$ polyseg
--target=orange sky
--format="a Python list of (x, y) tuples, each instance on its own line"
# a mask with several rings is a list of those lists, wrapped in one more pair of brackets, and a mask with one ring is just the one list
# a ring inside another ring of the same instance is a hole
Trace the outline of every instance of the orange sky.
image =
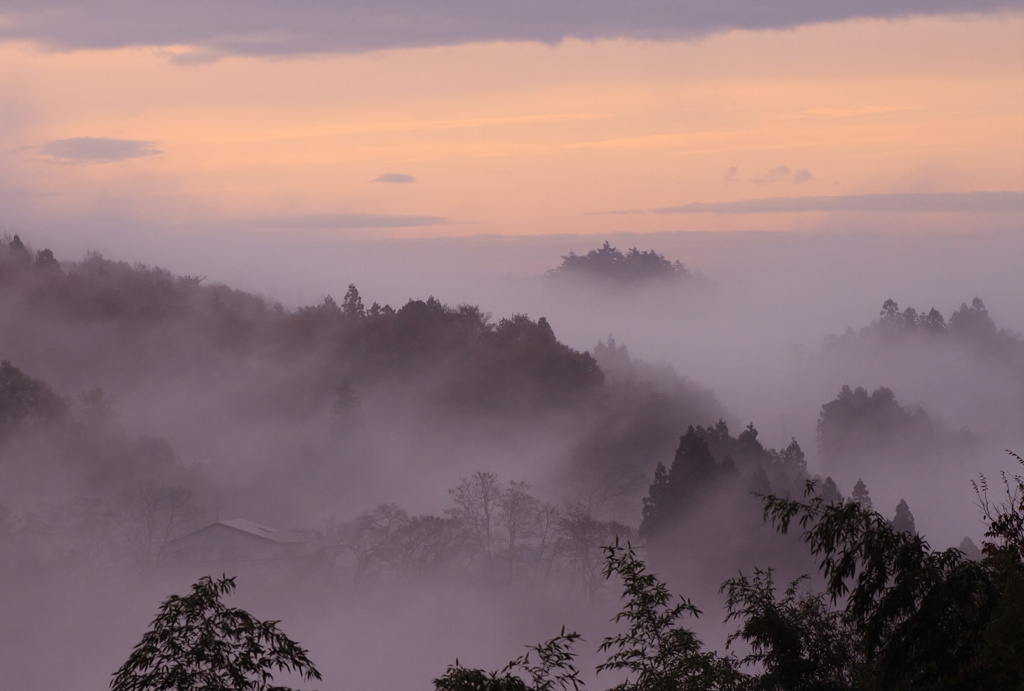
[[(8, 226), (27, 228), (91, 217), (153, 220), (186, 228), (252, 223), (254, 233), (288, 228), (290, 218), (318, 214), (438, 217), (444, 224), (338, 232), (401, 236), (803, 228), (850, 223), (850, 213), (702, 214), (605, 213), (769, 197), (1024, 190), (1024, 15), (1003, 16), (851, 21), (779, 31), (734, 31), (693, 42), (569, 41), (556, 46), (498, 43), (337, 56), (275, 58), (231, 57), (207, 64), (177, 65), (167, 59), (176, 49), (152, 47), (53, 53), (22, 43), (0, 44), (0, 199), (8, 208)], [(100, 163), (61, 157), (45, 147), (52, 141), (85, 137), (145, 142), (159, 153)], [(912, 223), (1021, 224), (1021, 214), (974, 214), (945, 219), (911, 213)], [(372, 182), (386, 172), (411, 176), (411, 183)]]

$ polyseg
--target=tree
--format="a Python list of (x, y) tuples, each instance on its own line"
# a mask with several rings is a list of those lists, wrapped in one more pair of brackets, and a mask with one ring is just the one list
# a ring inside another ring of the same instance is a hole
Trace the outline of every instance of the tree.
[(58, 261), (51, 250), (49, 248), (38, 251), (34, 265), (34, 269), (39, 272), (45, 272), (60, 273), (61, 269), (60, 265)]
[(870, 510), (874, 507), (868, 490), (862, 479), (858, 479), (852, 491), (851, 499), (867, 510)]
[[(694, 633), (681, 624), (682, 617), (700, 614), (690, 600), (673, 598), (664, 583), (648, 572), (629, 545), (606, 547), (605, 575), (623, 580), (623, 606), (615, 621), (629, 623), (628, 631), (605, 639), (599, 650), (610, 654), (597, 670), (619, 670), (629, 675), (614, 691), (682, 691), (688, 689), (743, 691), (872, 691), (899, 689), (946, 691), (1024, 688), (1024, 576), (1024, 477), (1002, 475), (1007, 500), (990, 500), (988, 481), (982, 476), (974, 485), (987, 525), (982, 560), (967, 558), (960, 549), (934, 550), (920, 535), (907, 532), (857, 502), (827, 502), (808, 481), (805, 501), (764, 496), (764, 519), (782, 534), (797, 525), (810, 552), (820, 558), (819, 571), (824, 584), (820, 592), (803, 592), (804, 577), (790, 583), (781, 598), (776, 595), (771, 572), (755, 570), (753, 577), (738, 576), (722, 584), (727, 596), (728, 620), (739, 620), (740, 627), (727, 641), (743, 640), (750, 651), (744, 658), (707, 651)], [(480, 686), (444, 687), (441, 691), (529, 691), (530, 686)]]
[(840, 603), (854, 635), (854, 644), (865, 661), (855, 689), (946, 689), (995, 688), (987, 683), (994, 668), (985, 663), (985, 633), (1000, 605), (1000, 593), (989, 564), (974, 562), (955, 549), (936, 551), (918, 534), (901, 530), (874, 511), (868, 511), (855, 502), (827, 504), (820, 496), (814, 496), (813, 483), (808, 484), (809, 502), (769, 497), (765, 498), (765, 517), (783, 534), (797, 523), (812, 554), (820, 558), (819, 570), (825, 582), (824, 593), (834, 605)]
[(350, 284), (343, 299), (341, 308), (344, 315), (351, 318), (358, 318), (364, 316), (365, 312), (363, 303), (360, 296), (359, 292), (354, 284)]
[(863, 661), (855, 644), (855, 636), (848, 619), (842, 612), (830, 608), (825, 594), (805, 592), (806, 575), (790, 583), (781, 600), (776, 597), (772, 570), (755, 569), (753, 577), (740, 575), (725, 582), (720, 590), (727, 593), (727, 620), (740, 620), (740, 628), (728, 637), (729, 648), (737, 640), (744, 640), (751, 652), (739, 662), (745, 665), (755, 665), (762, 670), (761, 674), (750, 680), (749, 689), (799, 691), (837, 691), (855, 688), (855, 680)]
[(559, 551), (568, 564), (574, 588), (579, 583), (584, 600), (591, 601), (596, 594), (601, 581), (602, 565), (601, 555), (606, 546), (621, 539), (629, 539), (633, 531), (629, 526), (613, 521), (602, 522), (596, 519), (580, 503), (566, 507), (559, 520)]
[(505, 529), (507, 550), (508, 574), (510, 580), (514, 579), (520, 543), (526, 538), (532, 537), (537, 525), (540, 502), (529, 493), (530, 485), (522, 481), (509, 481), (508, 485), (502, 490), (498, 498), (499, 516), (499, 524)]
[[(575, 642), (581, 638), (576, 632), (566, 633), (564, 626), (560, 634), (542, 644), (531, 647), (527, 653), (511, 661), (500, 671), (487, 673), (482, 670), (463, 667), (457, 662), (449, 667), (445, 675), (434, 680), (435, 691), (555, 691), (556, 689), (582, 691), (583, 686), (574, 663), (575, 653), (572, 648)], [(527, 685), (521, 674), (527, 675), (533, 684)]]
[(341, 523), (333, 519), (328, 521), (324, 531), (322, 547), (328, 560), (333, 565), (343, 551), (352, 554), (355, 560), (352, 570), (352, 582), (359, 584), (375, 565), (383, 562), (394, 548), (400, 532), (410, 521), (407, 512), (394, 503), (386, 503), (363, 513), (351, 522)]
[(111, 691), (290, 691), (272, 684), (274, 672), (291, 672), (308, 681), (322, 679), (321, 674), (307, 656), (307, 651), (280, 631), (276, 621), (260, 621), (244, 610), (226, 607), (220, 599), (235, 589), (235, 578), (223, 577), (215, 580), (207, 575), (193, 585), (191, 594), (184, 596), (173, 595), (163, 602), (159, 613), (128, 659), (116, 673), (110, 685)]
[(163, 547), (168, 541), (180, 536), (195, 526), (201, 513), (193, 502), (191, 489), (179, 485), (161, 484), (151, 481), (142, 481), (124, 493), (119, 518), (122, 524), (127, 547), (134, 561), (145, 571), (159, 565), (163, 556)]
[(673, 526), (682, 514), (691, 509), (701, 494), (707, 491), (723, 473), (723, 468), (718, 465), (701, 430), (690, 425), (686, 434), (682, 436), (671, 467), (668, 471), (659, 463), (655, 471), (655, 476), (648, 495), (643, 501), (643, 518), (639, 529), (640, 535), (646, 539), (654, 537)]
[(830, 477), (827, 477), (822, 484), (820, 495), (823, 501), (829, 504), (842, 502), (843, 498), (834, 480)]
[(31, 263), (31, 254), (18, 235), (16, 233), (9, 243), (8, 247), (8, 251), (10, 259), (13, 263), (26, 266)]
[(892, 523), (894, 529), (904, 533), (916, 534), (916, 527), (914, 518), (905, 499), (901, 499), (896, 507), (895, 514)]
[(625, 254), (606, 241), (599, 249), (589, 251), (586, 255), (578, 255), (572, 251), (567, 255), (562, 256), (562, 262), (560, 266), (550, 271), (549, 275), (560, 278), (577, 276), (591, 280), (605, 281), (620, 286), (634, 285), (653, 280), (683, 280), (689, 278), (689, 273), (679, 261), (672, 262), (654, 250), (641, 251), (634, 247)]
[(732, 660), (704, 650), (701, 642), (692, 631), (679, 623), (684, 616), (700, 616), (700, 610), (684, 597), (675, 603), (665, 583), (647, 571), (645, 563), (637, 558), (630, 545), (620, 546), (617, 539), (614, 544), (605, 548), (605, 578), (616, 576), (622, 580), (624, 608), (612, 621), (629, 623), (628, 632), (605, 638), (599, 648), (601, 652), (612, 651), (606, 662), (597, 665), (597, 671), (625, 670), (632, 678), (614, 687), (614, 691), (683, 691), (689, 689), (705, 691), (733, 688), (739, 677)]
[(883, 331), (883, 333), (892, 334), (898, 333), (901, 329), (904, 323), (900, 313), (898, 304), (893, 299), (887, 299), (883, 304), (880, 314), (879, 324)]
[(445, 512), (460, 521), (472, 537), (484, 559), (485, 567), (489, 570), (493, 562), (494, 548), (494, 529), (502, 493), (496, 474), (486, 471), (478, 471), (471, 476), (462, 478), (456, 487), (449, 490), (455, 506)]
[(68, 402), (56, 394), (47, 383), (30, 377), (7, 361), (1, 361), (0, 366), (0, 441), (14, 433), (51, 423), (63, 417), (68, 408)]

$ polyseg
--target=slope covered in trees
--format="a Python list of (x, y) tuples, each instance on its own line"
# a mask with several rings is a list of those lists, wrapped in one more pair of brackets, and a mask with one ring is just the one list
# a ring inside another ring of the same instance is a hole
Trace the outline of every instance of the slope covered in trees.
[[(983, 477), (978, 497), (987, 524), (984, 554), (978, 561), (955, 549), (935, 550), (925, 539), (855, 502), (829, 502), (812, 492), (804, 500), (764, 496), (764, 517), (780, 532), (798, 531), (817, 561), (823, 588), (810, 589), (802, 576), (778, 593), (774, 571), (758, 569), (726, 580), (720, 588), (727, 596), (726, 619), (738, 625), (727, 641), (745, 653), (715, 651), (688, 628), (686, 619), (702, 613), (690, 600), (673, 598), (665, 583), (649, 572), (632, 548), (615, 545), (606, 548), (605, 575), (622, 583), (622, 609), (615, 619), (626, 630), (605, 638), (598, 649), (608, 657), (596, 667), (599, 672), (619, 671), (627, 675), (614, 691), (708, 690), (743, 691), (758, 689), (829, 690), (1019, 688), (1024, 682), (1024, 666), (1018, 653), (1023, 640), (1019, 622), (1024, 613), (1024, 479), (1004, 475), (1005, 499), (993, 500)], [(456, 665), (434, 682), (437, 691), (583, 689), (573, 650), (581, 636), (563, 633), (530, 651), (539, 664), (529, 665), (530, 657), (516, 659), (502, 670), (490, 673)]]
[(548, 273), (551, 278), (559, 280), (579, 280), (623, 287), (635, 286), (656, 282), (684, 282), (691, 278), (689, 271), (677, 260), (673, 262), (654, 250), (640, 250), (634, 247), (623, 253), (606, 241), (600, 248), (589, 251), (581, 256), (572, 251), (562, 257), (562, 263)]
[(822, 407), (817, 426), (817, 440), (825, 467), (865, 470), (878, 468), (879, 464), (898, 458), (906, 466), (935, 455), (966, 452), (976, 445), (976, 436), (968, 429), (952, 432), (940, 421), (936, 421), (921, 407), (905, 407), (899, 404), (892, 390), (882, 387), (870, 393), (860, 386), (853, 390), (845, 384), (835, 399), (825, 403)]
[(947, 317), (934, 307), (927, 310), (901, 309), (895, 300), (887, 298), (882, 305), (877, 319), (860, 329), (848, 328), (844, 334), (825, 337), (821, 352), (809, 362), (813, 375), (820, 379), (823, 373), (838, 372), (837, 389), (841, 384), (890, 389), (903, 401), (924, 403), (934, 425), (945, 426), (954, 432), (966, 427), (982, 438), (1000, 439), (1000, 448), (1017, 443), (1024, 407), (1024, 337), (998, 325), (998, 315), (991, 314), (982, 299), (975, 297), (969, 302), (964, 302)]
[[(11, 238), (0, 248), (0, 458), (0, 583), (8, 587), (139, 577), (160, 579), (180, 567), (166, 545), (220, 516), (243, 516), (272, 525), (302, 527), (304, 558), (263, 582), (270, 591), (308, 592), (325, 607), (442, 588), (460, 589), (489, 601), (527, 599), (601, 608), (609, 596), (601, 550), (617, 538), (635, 541), (658, 572), (700, 594), (743, 566), (776, 567), (775, 577), (786, 581), (814, 568), (803, 543), (763, 525), (759, 493), (790, 502), (814, 476), (796, 439), (770, 449), (753, 424), (739, 429), (712, 392), (667, 365), (640, 362), (610, 336), (587, 352), (558, 340), (558, 323), (520, 313), (494, 318), (473, 304), (448, 305), (432, 297), (410, 300), (396, 308), (365, 298), (354, 285), (305, 307), (290, 310), (257, 296), (197, 278), (93, 256), (70, 262)], [(847, 506), (843, 493), (864, 510), (879, 503), (902, 540), (917, 539), (921, 505), (912, 494), (899, 504), (857, 458), (914, 447), (951, 448), (954, 438), (938, 416), (899, 402), (889, 388), (847, 389), (821, 409), (821, 451), (832, 477), (817, 478), (822, 507)], [(854, 336), (849, 348), (896, 353), (999, 337), (976, 305), (949, 322), (971, 336), (919, 326), (892, 339)], [(771, 578), (756, 574), (734, 583), (738, 616), (755, 601), (787, 616), (817, 616), (817, 625), (837, 629), (845, 617), (789, 592), (774, 600)], [(726, 659), (680, 634), (705, 662)], [(981, 366), (1013, 367), (1013, 359), (979, 358)], [(637, 565), (618, 552), (614, 568), (631, 569)], [(537, 670), (540, 649), (518, 671)]]

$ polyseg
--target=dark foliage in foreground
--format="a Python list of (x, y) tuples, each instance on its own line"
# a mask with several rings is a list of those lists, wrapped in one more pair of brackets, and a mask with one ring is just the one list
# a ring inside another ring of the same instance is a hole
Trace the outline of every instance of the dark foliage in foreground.
[(234, 591), (234, 579), (205, 577), (194, 583), (190, 595), (169, 597), (125, 664), (116, 672), (110, 685), (111, 691), (290, 691), (285, 687), (272, 685), (274, 672), (293, 672), (307, 680), (321, 680), (321, 674), (309, 659), (306, 651), (279, 630), (276, 621), (260, 621), (243, 609), (225, 607), (220, 598)]
[[(628, 545), (606, 548), (606, 576), (622, 579), (624, 608), (614, 621), (628, 623), (627, 631), (604, 640), (599, 649), (611, 655), (597, 669), (625, 671), (629, 676), (614, 691), (755, 690), (784, 689), (788, 691), (914, 689), (947, 690), (1021, 687), (1024, 682), (1024, 664), (1019, 653), (1024, 643), (1020, 622), (1024, 619), (1024, 477), (1004, 475), (1005, 501), (990, 500), (988, 481), (982, 476), (975, 488), (988, 526), (983, 558), (977, 562), (955, 548), (936, 552), (921, 536), (901, 530), (858, 502), (830, 502), (815, 494), (812, 482), (805, 501), (764, 496), (764, 518), (782, 533), (797, 528), (811, 553), (819, 559), (825, 589), (811, 593), (802, 578), (791, 583), (779, 598), (770, 571), (755, 571), (753, 576), (738, 575), (721, 586), (727, 597), (727, 619), (740, 622), (729, 643), (741, 640), (751, 649), (747, 657), (711, 652), (680, 619), (701, 614), (689, 600), (675, 600)], [(552, 688), (540, 685), (501, 686), (497, 677), (459, 667), (435, 681), (435, 689), (453, 691)]]

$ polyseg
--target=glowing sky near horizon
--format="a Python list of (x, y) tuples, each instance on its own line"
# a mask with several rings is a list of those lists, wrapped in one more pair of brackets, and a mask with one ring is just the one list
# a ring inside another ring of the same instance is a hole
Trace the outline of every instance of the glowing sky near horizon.
[[(188, 45), (124, 45), (53, 50), (46, 42), (14, 37), (0, 43), (0, 197), (7, 231), (98, 227), (111, 222), (191, 230), (229, 227), (255, 233), (283, 233), (298, 228), (328, 233), (417, 237), (494, 234), (588, 233), (843, 227), (882, 215), (913, 227), (1022, 227), (1024, 199), (1024, 14), (850, 20), (767, 30), (727, 30), (688, 40), (570, 39), (555, 43), (492, 41), (430, 47), (268, 56), (225, 53), (208, 56)], [(748, 201), (779, 198), (840, 198), (835, 209), (811, 199), (769, 211)], [(991, 209), (963, 201), (975, 192), (1004, 192)], [(872, 207), (883, 195), (892, 195), (883, 212)], [(923, 194), (943, 203), (917, 204)]]

